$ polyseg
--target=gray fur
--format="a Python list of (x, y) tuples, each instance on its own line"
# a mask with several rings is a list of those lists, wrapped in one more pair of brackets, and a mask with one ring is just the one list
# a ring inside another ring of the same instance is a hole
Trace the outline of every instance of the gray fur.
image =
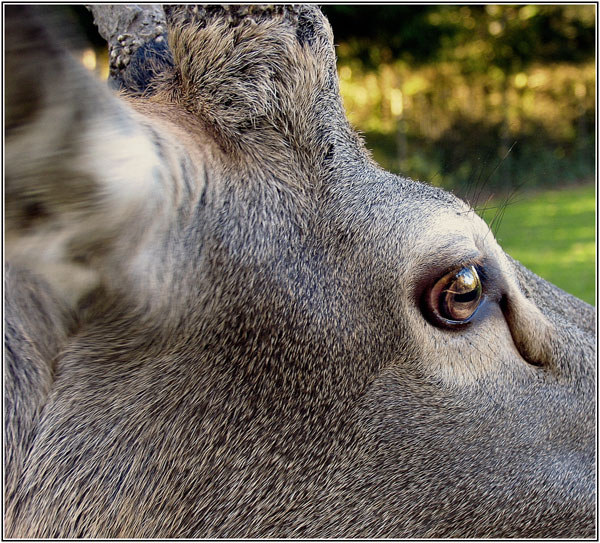
[[(316, 6), (171, 8), (165, 12), (174, 64), (157, 77), (150, 97), (114, 97), (75, 66), (25, 8), (7, 6), (7, 63), (19, 68), (7, 73), (6, 197), (6, 429), (5, 530), (8, 537), (593, 537), (595, 533), (595, 310), (532, 274), (504, 254), (485, 225), (464, 202), (441, 190), (378, 169), (346, 121), (338, 91), (331, 30)], [(457, 331), (433, 326), (423, 315), (419, 292), (452, 269), (458, 269), (476, 256), (486, 271), (486, 300), (475, 321)], [(39, 94), (24, 92), (35, 74)]]

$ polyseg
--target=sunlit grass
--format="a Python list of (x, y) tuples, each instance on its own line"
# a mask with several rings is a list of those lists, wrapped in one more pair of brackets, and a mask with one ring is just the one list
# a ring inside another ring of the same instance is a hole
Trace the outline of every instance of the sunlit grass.
[[(505, 251), (533, 271), (568, 292), (591, 304), (595, 304), (595, 266), (596, 254), (595, 231), (595, 185), (558, 190), (549, 190), (532, 194), (517, 194), (505, 209), (503, 217), (498, 227), (493, 226), (498, 241)], [(495, 214), (495, 208), (480, 214), (490, 224)], [(502, 201), (488, 203), (486, 208), (501, 205)]]

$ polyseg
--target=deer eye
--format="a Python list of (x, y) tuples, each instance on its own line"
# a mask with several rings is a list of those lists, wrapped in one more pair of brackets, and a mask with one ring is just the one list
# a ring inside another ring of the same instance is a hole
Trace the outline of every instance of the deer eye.
[(428, 293), (427, 306), (433, 317), (444, 325), (462, 324), (469, 321), (480, 305), (482, 298), (482, 286), (480, 278), (475, 266), (466, 266), (457, 271), (450, 272), (437, 281)]

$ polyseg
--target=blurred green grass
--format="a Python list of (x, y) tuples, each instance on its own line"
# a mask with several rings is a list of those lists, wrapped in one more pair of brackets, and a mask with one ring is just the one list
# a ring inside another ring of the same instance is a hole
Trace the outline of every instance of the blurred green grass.
[[(546, 190), (530, 194), (516, 194), (506, 207), (499, 225), (493, 224), (492, 228), (499, 243), (506, 252), (537, 274), (568, 292), (593, 305), (595, 304), (595, 266), (596, 254), (595, 231), (595, 185), (585, 185), (580, 187), (557, 190)], [(486, 210), (479, 213), (490, 225), (493, 221), (497, 208), (503, 204), (503, 199), (486, 203)]]

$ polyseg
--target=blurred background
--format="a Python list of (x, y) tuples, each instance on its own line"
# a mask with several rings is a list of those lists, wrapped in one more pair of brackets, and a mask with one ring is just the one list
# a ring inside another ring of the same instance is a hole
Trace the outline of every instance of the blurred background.
[[(334, 31), (342, 97), (350, 122), (361, 132), (376, 161), (389, 170), (445, 188), (467, 200), (490, 225), (505, 250), (535, 272), (590, 303), (595, 303), (596, 115), (596, 5), (416, 5), (322, 5)], [(91, 16), (83, 6), (70, 7), (72, 20), (84, 28), (91, 43), (79, 52), (83, 63), (105, 79), (108, 73), (106, 49), (93, 24)]]
[[(327, 6), (323, 8), (333, 27), (336, 39), (342, 92), (350, 120), (361, 129), (376, 158), (388, 169), (462, 191), (480, 177), (486, 177), (487, 188), (509, 191), (515, 187), (559, 186), (594, 177), (595, 63), (595, 7), (591, 5), (506, 5), (470, 6), (448, 5), (385, 6)], [(500, 160), (501, 170), (491, 175)]]

